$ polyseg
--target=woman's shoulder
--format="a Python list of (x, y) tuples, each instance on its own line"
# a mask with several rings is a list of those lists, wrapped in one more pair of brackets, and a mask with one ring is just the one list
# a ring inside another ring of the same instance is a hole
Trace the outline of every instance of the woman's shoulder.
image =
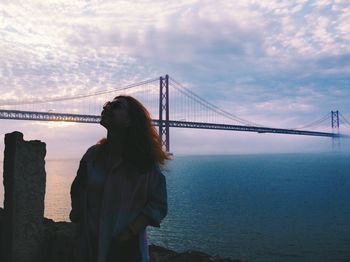
[(101, 147), (101, 145), (100, 144), (96, 144), (91, 146), (87, 149), (87, 150), (83, 156), (82, 160), (88, 161), (94, 158), (97, 152)]

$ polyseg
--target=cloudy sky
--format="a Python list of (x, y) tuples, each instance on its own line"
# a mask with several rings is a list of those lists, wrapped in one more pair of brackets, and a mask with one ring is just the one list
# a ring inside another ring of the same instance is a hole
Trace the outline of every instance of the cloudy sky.
[[(33, 0), (29, 1), (1, 0), (0, 7), (0, 105), (12, 101), (45, 97), (68, 96), (105, 90), (168, 74), (192, 91), (223, 109), (250, 121), (273, 127), (299, 127), (321, 118), (332, 110), (338, 110), (350, 121), (350, 5), (348, 0), (297, 0), (293, 1), (261, 0), (231, 0), (117, 1)], [(326, 138), (304, 137), (203, 130), (171, 129), (171, 151), (177, 154), (313, 152), (331, 150), (331, 140)], [(47, 142), (48, 158), (80, 157), (87, 147), (106, 134), (99, 125), (0, 120), (0, 135), (16, 130), (24, 133), (26, 139), (38, 139)], [(316, 130), (331, 132), (330, 122), (326, 122)], [(350, 133), (350, 126), (341, 124), (341, 132)], [(350, 150), (350, 143), (344, 140), (341, 149)], [(3, 152), (3, 142), (0, 147)]]

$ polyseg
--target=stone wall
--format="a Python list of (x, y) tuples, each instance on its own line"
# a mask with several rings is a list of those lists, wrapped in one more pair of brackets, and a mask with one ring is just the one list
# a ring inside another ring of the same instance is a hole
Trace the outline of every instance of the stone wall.
[(45, 186), (46, 180), (45, 166), (46, 144), (39, 141), (23, 141), (23, 134), (16, 132), (5, 135), (4, 170), (3, 180), (5, 193), (4, 202), (4, 208), (6, 211), (3, 219), (6, 226), (2, 228), (2, 243), (3, 249), (8, 251), (3, 256), (3, 261), (8, 262), (26, 262), (37, 261), (44, 241), (44, 229), (43, 225), (44, 209)]

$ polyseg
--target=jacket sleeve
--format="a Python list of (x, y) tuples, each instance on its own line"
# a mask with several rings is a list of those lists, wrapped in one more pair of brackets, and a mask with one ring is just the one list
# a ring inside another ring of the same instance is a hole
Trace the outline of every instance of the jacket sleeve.
[(81, 202), (82, 195), (82, 191), (85, 190), (87, 183), (87, 166), (86, 159), (83, 157), (80, 162), (76, 177), (75, 178), (71, 186), (70, 192), (71, 198), (71, 209), (69, 217), (72, 222), (76, 222), (77, 223), (80, 221), (82, 209), (82, 200)]
[(148, 199), (146, 206), (140, 211), (147, 216), (150, 220), (150, 226), (156, 227), (160, 227), (161, 222), (167, 214), (168, 208), (167, 197), (166, 180), (164, 175), (160, 171), (158, 167), (152, 174), (149, 181), (150, 185), (149, 184)]

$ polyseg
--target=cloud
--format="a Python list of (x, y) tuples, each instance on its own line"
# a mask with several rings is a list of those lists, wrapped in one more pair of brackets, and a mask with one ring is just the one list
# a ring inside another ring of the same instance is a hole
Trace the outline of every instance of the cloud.
[[(313, 121), (331, 110), (339, 109), (350, 119), (350, 108), (346, 99), (350, 94), (350, 49), (349, 26), (350, 10), (347, 1), (265, 1), (251, 0), (229, 1), (222, 0), (212, 1), (134, 1), (41, 1), (35, 0), (27, 3), (16, 1), (2, 1), (0, 5), (0, 87), (1, 95), (0, 102), (59, 96), (71, 96), (115, 88), (168, 73), (187, 87), (212, 103), (242, 118), (266, 125), (283, 127), (296, 126)], [(111, 98), (107, 95), (95, 99), (90, 106), (85, 100), (37, 106), (44, 111), (65, 112), (98, 113), (102, 103)], [(157, 116), (156, 100), (145, 95), (153, 92), (147, 85), (140, 96), (152, 109), (152, 114)], [(185, 111), (177, 118), (188, 118)], [(31, 111), (34, 107), (28, 105), (22, 108)], [(77, 127), (67, 127), (68, 131)], [(155, 82), (154, 91), (158, 88)]]

